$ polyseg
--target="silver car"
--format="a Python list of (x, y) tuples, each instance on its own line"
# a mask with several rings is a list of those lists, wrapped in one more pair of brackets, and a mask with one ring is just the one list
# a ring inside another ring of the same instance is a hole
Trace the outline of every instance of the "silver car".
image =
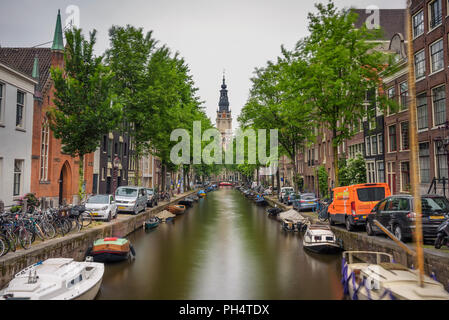
[(110, 221), (112, 219), (116, 218), (117, 214), (117, 207), (115, 203), (114, 199), (112, 195), (95, 195), (90, 197), (87, 201), (85, 205), (86, 209), (90, 210), (92, 215), (93, 219), (102, 219), (106, 221)]
[(142, 211), (146, 209), (147, 201), (147, 196), (146, 189), (142, 187), (127, 186), (123, 186), (116, 189), (115, 198), (117, 206), (117, 210), (120, 212), (130, 212), (135, 215)]

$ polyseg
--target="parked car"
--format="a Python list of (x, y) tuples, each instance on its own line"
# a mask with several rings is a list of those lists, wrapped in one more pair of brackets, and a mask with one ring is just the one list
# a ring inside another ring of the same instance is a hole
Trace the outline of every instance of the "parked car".
[(99, 195), (94, 195), (90, 197), (87, 201), (85, 205), (86, 209), (91, 211), (91, 216), (92, 214), (93, 219), (102, 219), (108, 222), (117, 217), (117, 207), (115, 203), (113, 195), (107, 195), (101, 194)]
[(316, 209), (318, 201), (315, 194), (313, 193), (302, 193), (293, 203), (293, 208), (298, 211), (307, 210), (312, 210)]
[(385, 183), (369, 183), (333, 188), (333, 202), (328, 206), (329, 222), (331, 225), (340, 224), (345, 224), (348, 231), (352, 231), (355, 226), (365, 226), (368, 216), (376, 204), (381, 200), (391, 195), (389, 186)]
[[(396, 236), (401, 241), (406, 242), (412, 240), (412, 233), (415, 227), (415, 214), (413, 211), (413, 197), (410, 195), (395, 195), (387, 198), (379, 202), (373, 209), (371, 213), (368, 217), (366, 228), (368, 235), (374, 235), (378, 233), (384, 233), (377, 227), (373, 221), (375, 219)], [(437, 228), (449, 217), (449, 202), (444, 196), (436, 195), (424, 195), (421, 200), (422, 206), (422, 220), (423, 236), (425, 240), (435, 240), (437, 236)]]
[(282, 203), (283, 203), (289, 206), (290, 205), (292, 205), (294, 201), (300, 197), (300, 195), (293, 192), (291, 193), (285, 193), (285, 194), (282, 199)]
[(279, 200), (283, 201), (282, 200), (286, 192), (292, 193), (294, 192), (294, 188), (292, 187), (282, 187), (280, 193), (280, 194)]
[(147, 194), (145, 188), (141, 187), (129, 186), (122, 186), (117, 188), (116, 192), (115, 197), (116, 202), (118, 211), (130, 212), (134, 214), (137, 214), (142, 211), (146, 209), (147, 203)]
[(157, 206), (158, 202), (158, 196), (154, 189), (150, 188), (146, 188), (147, 198), (147, 206), (150, 207)]

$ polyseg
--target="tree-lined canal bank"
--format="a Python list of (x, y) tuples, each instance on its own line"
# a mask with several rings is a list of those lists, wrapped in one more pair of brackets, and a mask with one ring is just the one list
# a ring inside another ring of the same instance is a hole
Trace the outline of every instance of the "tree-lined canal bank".
[(128, 236), (136, 250), (136, 261), (106, 265), (103, 283), (97, 299), (341, 299), (343, 295), (340, 279), (341, 255), (327, 256), (304, 253), (300, 235), (284, 232), (277, 221), (267, 218), (264, 208), (256, 206), (237, 191), (230, 188), (225, 188), (207, 194), (207, 198), (199, 201), (183, 215), (176, 218), (174, 223), (161, 224), (157, 229), (150, 231), (138, 230)]

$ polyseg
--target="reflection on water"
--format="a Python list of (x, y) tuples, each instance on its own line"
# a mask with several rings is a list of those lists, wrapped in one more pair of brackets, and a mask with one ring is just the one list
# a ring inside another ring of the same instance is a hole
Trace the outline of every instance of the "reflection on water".
[(236, 190), (226, 188), (208, 194), (206, 199), (202, 199), (191, 208), (184, 215), (177, 217), (174, 223), (163, 224), (151, 231), (138, 230), (129, 237), (136, 251), (136, 260), (106, 265), (104, 278), (98, 299), (342, 299), (342, 288), (340, 282), (340, 255), (327, 256), (308, 253), (303, 250), (301, 235), (284, 232), (277, 221), (266, 217), (263, 207), (257, 207)]

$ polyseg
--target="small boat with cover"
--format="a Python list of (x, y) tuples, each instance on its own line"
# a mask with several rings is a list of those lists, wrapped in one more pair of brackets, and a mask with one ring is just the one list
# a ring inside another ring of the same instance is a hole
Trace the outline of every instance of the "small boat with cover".
[(129, 240), (125, 238), (109, 237), (107, 238), (99, 239), (94, 242), (93, 246), (88, 249), (86, 256), (92, 256), (95, 262), (114, 262), (123, 261), (129, 258), (135, 257), (135, 251)]
[(167, 207), (167, 210), (176, 215), (179, 215), (184, 213), (186, 209), (187, 208), (183, 205), (171, 205)]
[(10, 282), (7, 287), (0, 291), (0, 300), (93, 300), (97, 295), (101, 285), (104, 273), (104, 265), (101, 263), (92, 262), (90, 257), (83, 262), (79, 262), (75, 261), (71, 258), (52, 258), (34, 264), (18, 272)]
[(303, 245), (304, 249), (317, 253), (336, 253), (341, 251), (341, 246), (338, 242), (334, 234), (328, 225), (313, 224), (308, 226), (303, 238)]
[(144, 222), (144, 226), (145, 230), (150, 230), (158, 227), (161, 222), (161, 219), (155, 216), (154, 216)]

